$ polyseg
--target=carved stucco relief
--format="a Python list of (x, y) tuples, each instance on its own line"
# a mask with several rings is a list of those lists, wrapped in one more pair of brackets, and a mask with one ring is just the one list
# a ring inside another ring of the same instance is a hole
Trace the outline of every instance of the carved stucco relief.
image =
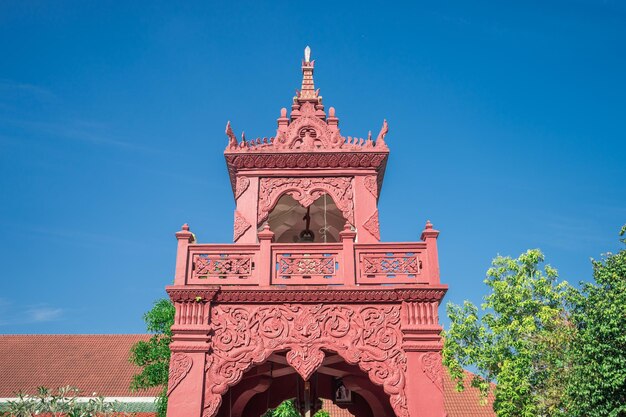
[(189, 372), (193, 364), (192, 358), (181, 352), (173, 353), (170, 360), (169, 380), (168, 390), (167, 394), (169, 395), (176, 387), (185, 377)]
[(422, 370), (441, 392), (443, 392), (443, 374), (442, 359), (440, 354), (435, 352), (427, 352), (422, 357)]
[(235, 192), (235, 200), (237, 200), (246, 190), (249, 187), (250, 181), (249, 177), (239, 176), (237, 178)]
[(213, 307), (211, 321), (214, 332), (211, 352), (207, 354), (206, 379), (212, 383), (206, 387), (203, 417), (212, 417), (216, 415), (223, 393), (240, 381), (244, 372), (256, 365), (263, 363), (274, 352), (287, 350), (287, 361), (305, 380), (321, 365), (325, 354), (322, 349), (336, 352), (348, 363), (358, 365), (376, 385), (382, 385), (397, 416), (408, 417), (407, 402), (405, 390), (406, 368), (406, 356), (401, 348), (402, 338), (400, 327), (400, 306), (377, 306), (373, 305), (353, 307), (338, 305), (298, 305), (289, 304), (281, 306), (227, 305)]
[(374, 210), (376, 211), (364, 222), (363, 227), (373, 236), (378, 240), (380, 240), (380, 228), (378, 214), (378, 210)]
[(242, 214), (235, 210), (234, 225), (234, 232), (233, 241), (235, 242), (252, 226), (245, 218)]
[(270, 178), (261, 178), (259, 196), (259, 210), (257, 222), (259, 225), (268, 218), (270, 212), (274, 207), (281, 196), (287, 194), (291, 196), (304, 207), (308, 207), (316, 200), (324, 194), (329, 194), (347, 221), (354, 225), (354, 214), (353, 191), (350, 177), (296, 177), (290, 178), (276, 177)]
[(377, 197), (378, 191), (377, 175), (368, 175), (364, 180), (364, 184), (366, 189), (375, 197)]
[(341, 148), (345, 140), (340, 134), (339, 130), (335, 127), (334, 129), (316, 115), (315, 106), (311, 103), (307, 102), (302, 105), (300, 109), (301, 116), (291, 123), (285, 132), (279, 131), (273, 144), (276, 149), (291, 149), (312, 150), (317, 148), (328, 149), (334, 149)]

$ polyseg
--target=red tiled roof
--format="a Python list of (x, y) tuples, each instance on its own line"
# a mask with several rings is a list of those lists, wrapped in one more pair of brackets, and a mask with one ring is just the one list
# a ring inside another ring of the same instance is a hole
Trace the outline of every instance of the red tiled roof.
[[(34, 393), (37, 386), (45, 386), (53, 389), (61, 386), (70, 385), (80, 388), (87, 397), (94, 392), (105, 397), (150, 397), (158, 395), (159, 389), (131, 392), (129, 388), (132, 376), (140, 370), (128, 361), (131, 346), (141, 340), (148, 340), (150, 335), (0, 335), (0, 397), (13, 397), (15, 392), (20, 391)], [(478, 390), (469, 386), (469, 379), (473, 374), (466, 372), (466, 389), (462, 392), (456, 392), (454, 383), (448, 376), (444, 377), (444, 394), (445, 408), (449, 417), (495, 417), (492, 407), (494, 396), (489, 396), (487, 405), (480, 405)], [(352, 417), (348, 411), (325, 402), (325, 409), (328, 409), (333, 417)]]
[(143, 390), (133, 392), (129, 389), (133, 374), (138, 373), (139, 368), (129, 362), (129, 353), (132, 345), (141, 340), (148, 340), (150, 335), (0, 335), (0, 397), (14, 397), (15, 392), (35, 393), (36, 387), (43, 386), (53, 389), (63, 386), (71, 385), (80, 389), (83, 395), (88, 396), (95, 392), (99, 395), (110, 397), (149, 397), (158, 395), (159, 389)]
[(486, 405), (480, 405), (479, 390), (470, 386), (471, 379), (474, 375), (466, 370), (464, 383), (465, 387), (464, 391), (460, 392), (456, 392), (456, 384), (449, 376), (446, 371), (444, 378), (444, 405), (448, 417), (496, 417), (493, 407), (493, 393), (488, 394)]

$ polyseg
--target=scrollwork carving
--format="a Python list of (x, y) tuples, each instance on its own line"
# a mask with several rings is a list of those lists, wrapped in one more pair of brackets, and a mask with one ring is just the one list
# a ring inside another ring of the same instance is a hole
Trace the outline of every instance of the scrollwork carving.
[(244, 218), (242, 214), (235, 210), (234, 229), (234, 235), (233, 239), (235, 243), (252, 225)]
[(279, 306), (247, 305), (218, 305), (213, 308), (211, 320), (214, 333), (211, 363), (206, 372), (207, 381), (211, 381), (205, 392), (205, 404), (204, 417), (213, 417), (219, 408), (222, 394), (241, 380), (243, 373), (255, 365), (263, 363), (274, 351), (287, 351), (287, 361), (306, 381), (321, 364), (324, 358), (324, 350), (336, 351), (346, 362), (359, 366), (375, 384), (382, 385), (397, 416), (408, 417), (405, 389), (406, 357), (401, 347), (402, 335), (400, 328), (400, 306), (363, 305), (356, 307), (322, 304), (308, 305), (288, 304)]
[(435, 385), (443, 393), (443, 375), (442, 360), (440, 354), (435, 352), (429, 352), (422, 355), (422, 367), (423, 371), (427, 376)]
[(380, 240), (380, 229), (378, 215), (378, 210), (376, 210), (372, 215), (372, 216), (367, 219), (363, 225), (364, 228), (373, 236), (378, 240)]
[(185, 354), (186, 353), (178, 352), (171, 355), (170, 363), (169, 378), (168, 395), (175, 389), (178, 384), (182, 381), (192, 368), (193, 362), (192, 358)]
[(249, 178), (244, 176), (241, 176), (237, 177), (235, 193), (235, 200), (237, 200), (246, 190), (249, 186), (250, 182)]
[(296, 149), (308, 151), (318, 149), (334, 149), (341, 148), (345, 141), (336, 127), (333, 129), (323, 120), (317, 116), (314, 105), (310, 102), (306, 102), (301, 106), (300, 111), (301, 115), (294, 121), (289, 126), (285, 132), (278, 131), (275, 141), (273, 142), (276, 149)]
[(291, 196), (303, 206), (307, 207), (324, 194), (329, 194), (343, 215), (346, 220), (353, 224), (354, 220), (353, 193), (350, 177), (333, 177), (329, 178), (313, 177), (304, 177), (284, 178), (280, 178), (262, 178), (260, 184), (259, 207), (259, 212), (257, 222), (259, 224), (266, 220), (270, 212), (276, 204), (278, 200), (282, 195), (287, 194)]
[(373, 196), (377, 198), (378, 196), (378, 191), (377, 176), (375, 175), (369, 175), (365, 177), (364, 182), (365, 187)]

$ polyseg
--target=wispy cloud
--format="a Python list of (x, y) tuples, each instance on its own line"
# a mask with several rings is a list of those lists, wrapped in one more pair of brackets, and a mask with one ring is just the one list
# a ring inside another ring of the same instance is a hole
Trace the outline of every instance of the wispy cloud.
[(31, 324), (49, 322), (61, 320), (65, 312), (63, 308), (56, 307), (45, 304), (27, 305), (23, 306), (17, 305), (6, 299), (0, 298), (0, 326), (21, 326)]
[(54, 321), (58, 319), (62, 316), (63, 309), (59, 308), (54, 308), (46, 306), (35, 306), (37, 307), (32, 307), (26, 310), (26, 313), (29, 321), (37, 323), (41, 322), (45, 322)]
[[(98, 146), (107, 146), (129, 151), (148, 153), (162, 153), (159, 149), (119, 138), (108, 125), (97, 121), (68, 117), (55, 117), (53, 121), (47, 121), (39, 114), (35, 117), (16, 118), (13, 116), (5, 115), (0, 122), (6, 126), (12, 126), (32, 134), (30, 135), (20, 135), (28, 137), (33, 134), (39, 137), (44, 137), (77, 141)], [(39, 102), (48, 110), (52, 109), (59, 114), (64, 114), (62, 100), (54, 93), (48, 89), (37, 85), (6, 79), (0, 79), (0, 109), (10, 109), (14, 107), (16, 102), (22, 103), (25, 99), (27, 103)], [(20, 141), (24, 143), (24, 138)]]
[(27, 94), (41, 100), (54, 100), (58, 97), (51, 91), (43, 87), (37, 85), (6, 79), (0, 79), (0, 93), (5, 94)]

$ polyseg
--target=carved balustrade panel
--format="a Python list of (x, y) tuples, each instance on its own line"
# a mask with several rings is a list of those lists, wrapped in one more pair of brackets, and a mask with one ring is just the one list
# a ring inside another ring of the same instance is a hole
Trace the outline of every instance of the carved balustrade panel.
[(342, 267), (343, 261), (341, 246), (333, 245), (326, 245), (322, 248), (320, 244), (313, 247), (305, 248), (300, 245), (295, 246), (291, 244), (292, 248), (279, 247), (273, 250), (273, 269), (272, 284), (279, 285), (338, 285), (343, 284)]
[(186, 284), (223, 285), (259, 285), (261, 274), (269, 274), (271, 285), (343, 285), (354, 281), (353, 277), (344, 276), (349, 263), (356, 266), (356, 283), (360, 285), (407, 284), (427, 284), (431, 282), (426, 247), (422, 241), (408, 243), (388, 243), (354, 244), (354, 252), (345, 250), (341, 243), (288, 244), (284, 243), (272, 243), (270, 260), (264, 260), (266, 270), (260, 271), (260, 245), (189, 245)]
[(211, 383), (206, 385), (203, 417), (212, 417), (216, 415), (223, 395), (231, 387), (237, 384), (247, 370), (264, 362), (274, 352), (286, 352), (286, 360), (306, 381), (324, 361), (325, 351), (337, 352), (347, 363), (359, 366), (375, 384), (382, 385), (397, 416), (408, 417), (407, 402), (405, 390), (406, 370), (406, 356), (402, 348), (402, 333), (400, 327), (400, 305), (391, 305), (286, 304), (282, 305), (218, 304), (211, 310), (211, 324), (214, 333), (211, 352), (207, 353), (206, 378)]
[(429, 283), (429, 278), (425, 270), (425, 249), (417, 247), (409, 247), (405, 244), (400, 244), (394, 247), (394, 244), (381, 244), (377, 247), (370, 244), (367, 248), (356, 249), (357, 263), (357, 284), (406, 284)]
[(226, 248), (217, 247), (213, 248), (207, 247), (210, 245), (199, 245), (195, 248), (192, 244), (190, 248), (189, 258), (189, 266), (187, 284), (194, 284), (229, 285), (258, 285), (258, 274), (256, 269), (258, 253), (258, 246), (250, 247), (239, 245)]

